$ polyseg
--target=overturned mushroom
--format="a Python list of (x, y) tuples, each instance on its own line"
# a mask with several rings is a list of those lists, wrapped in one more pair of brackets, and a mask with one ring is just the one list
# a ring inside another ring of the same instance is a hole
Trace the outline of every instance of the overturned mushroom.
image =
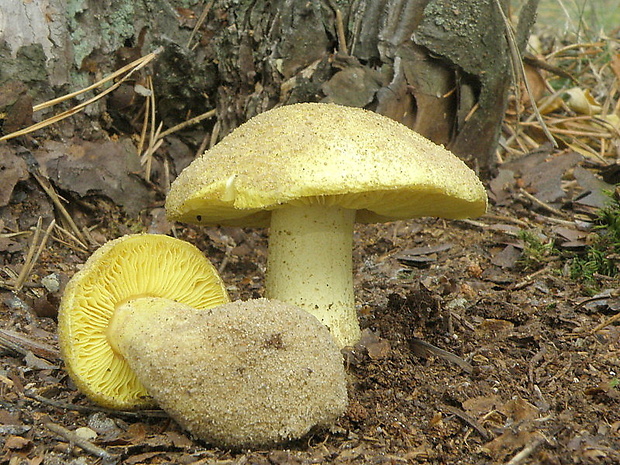
[(198, 249), (182, 241), (160, 235), (136, 235), (111, 241), (95, 252), (67, 286), (59, 312), (59, 341), (67, 369), (79, 389), (95, 402), (110, 408), (129, 409), (158, 405), (168, 412), (177, 422), (198, 437), (215, 445), (234, 448), (266, 446), (301, 437), (313, 428), (331, 425), (346, 409), (347, 391), (342, 355), (327, 328), (306, 311), (292, 305), (264, 299), (230, 303), (220, 278), (211, 264)]
[(355, 311), (352, 275), (352, 236), (354, 222), (380, 222), (426, 216), (436, 216), (453, 219), (482, 215), (486, 210), (487, 200), (485, 189), (472, 170), (453, 154), (391, 119), (365, 110), (329, 104), (294, 104), (263, 113), (243, 124), (185, 169), (173, 184), (166, 202), (168, 218), (189, 223), (270, 227), (269, 250), (265, 288), (266, 297), (293, 303), (309, 311), (329, 327), (340, 346), (353, 345), (359, 340), (360, 330)]
[(59, 310), (58, 323), (58, 333), (61, 352), (68, 372), (78, 388), (92, 400), (108, 408), (123, 409), (141, 408), (153, 405), (153, 400), (125, 359), (114, 350), (110, 344), (109, 322), (119, 307), (130, 300), (145, 296), (177, 301), (198, 309), (207, 309), (230, 301), (224, 285), (216, 270), (200, 250), (186, 242), (162, 235), (145, 234), (125, 236), (107, 243), (94, 253), (79, 272), (75, 274), (65, 289)]

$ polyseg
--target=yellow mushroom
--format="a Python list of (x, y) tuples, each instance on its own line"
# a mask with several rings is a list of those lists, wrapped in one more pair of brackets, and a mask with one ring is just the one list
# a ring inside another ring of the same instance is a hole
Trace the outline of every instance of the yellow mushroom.
[(455, 219), (481, 215), (486, 211), (487, 199), (485, 189), (473, 171), (452, 153), (391, 119), (366, 110), (329, 104), (304, 103), (281, 107), (259, 115), (239, 127), (187, 167), (174, 182), (166, 202), (167, 214), (171, 219), (190, 223), (270, 227), (269, 250), (265, 288), (266, 297), (285, 301), (304, 308), (329, 327), (340, 346), (353, 345), (359, 340), (360, 330), (356, 315), (352, 279), (352, 237), (354, 222), (381, 222), (427, 216)]
[(125, 237), (109, 242), (94, 253), (67, 286), (60, 305), (58, 330), (61, 350), (68, 372), (78, 388), (94, 401), (109, 408), (130, 409), (158, 405), (180, 424), (200, 439), (227, 448), (261, 447), (299, 438), (314, 428), (331, 425), (346, 409), (348, 398), (342, 355), (327, 328), (307, 312), (295, 306), (265, 299), (230, 303), (223, 284), (215, 269), (199, 250), (185, 242), (165, 236), (145, 234)]
[(108, 325), (116, 310), (127, 302), (140, 297), (151, 297), (177, 301), (198, 309), (207, 309), (230, 301), (224, 285), (216, 270), (202, 252), (190, 244), (164, 235), (145, 234), (125, 236), (107, 243), (96, 251), (87, 261), (82, 269), (72, 277), (63, 294), (58, 317), (58, 334), (61, 352), (68, 372), (77, 387), (93, 401), (108, 408), (121, 409), (135, 409), (154, 405), (153, 400), (125, 359), (111, 348)]

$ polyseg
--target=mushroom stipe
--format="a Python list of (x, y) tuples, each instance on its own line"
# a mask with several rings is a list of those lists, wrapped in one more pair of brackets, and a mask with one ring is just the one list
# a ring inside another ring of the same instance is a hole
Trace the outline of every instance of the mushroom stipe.
[(163, 235), (142, 234), (125, 236), (106, 243), (89, 258), (82, 269), (74, 275), (66, 287), (59, 309), (58, 328), (60, 348), (67, 370), (77, 387), (93, 401), (108, 408), (119, 409), (144, 408), (155, 404), (149, 394), (123, 358), (111, 348), (107, 328), (110, 320), (119, 306), (133, 299), (146, 296), (174, 300), (199, 309), (207, 309), (230, 301), (224, 284), (213, 266), (200, 250), (186, 242)]
[(310, 314), (295, 306), (265, 299), (232, 302), (206, 310), (199, 311), (180, 303), (159, 299), (141, 298), (120, 307), (111, 324), (116, 346), (151, 395), (164, 410), (182, 426), (197, 437), (213, 445), (233, 449), (266, 447), (302, 437), (312, 429), (331, 426), (347, 407), (347, 386), (342, 355), (326, 327)]

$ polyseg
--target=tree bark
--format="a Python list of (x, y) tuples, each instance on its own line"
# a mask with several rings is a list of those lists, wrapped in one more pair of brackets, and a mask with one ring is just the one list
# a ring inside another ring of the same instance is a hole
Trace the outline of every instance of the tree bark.
[[(162, 45), (165, 49), (152, 68), (159, 118), (166, 128), (216, 107), (219, 138), (249, 118), (274, 106), (305, 101), (327, 101), (371, 109), (396, 119), (433, 140), (445, 145), (481, 172), (492, 172), (494, 155), (511, 80), (510, 51), (500, 7), (508, 14), (508, 0), (217, 0), (194, 3), (191, 8), (184, 8), (179, 0), (35, 0), (28, 2), (0, 1), (0, 88), (28, 90), (27, 97), (37, 102), (83, 87), (123, 64)], [(95, 131), (100, 121), (111, 132), (135, 132), (144, 101), (134, 89), (144, 74), (127, 86), (123, 86), (101, 105), (91, 107), (86, 114), (75, 119), (68, 133)], [(539, 0), (529, 0), (520, 15), (516, 44), (523, 48)], [(0, 111), (11, 128), (14, 99), (1, 98)], [(195, 129), (184, 134), (187, 143), (199, 137)], [(212, 131), (214, 122), (205, 122), (202, 131)], [(206, 13), (206, 20), (197, 26), (201, 13)]]

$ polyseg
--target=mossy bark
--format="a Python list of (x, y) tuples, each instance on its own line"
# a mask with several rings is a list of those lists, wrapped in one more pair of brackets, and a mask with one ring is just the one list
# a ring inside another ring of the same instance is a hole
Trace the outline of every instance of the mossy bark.
[[(49, 0), (53, 10), (43, 11), (39, 1), (30, 3), (13, 16), (15, 24), (33, 33), (21, 42), (4, 36), (4, 44), (0, 44), (0, 62), (19, 60), (27, 47), (40, 49), (46, 61), (28, 59), (28, 64), (37, 73), (0, 72), (0, 84), (26, 76), (35, 100), (73, 90), (95, 80), (121, 64), (163, 45), (165, 49), (151, 70), (158, 99), (158, 115), (167, 127), (215, 107), (220, 138), (245, 120), (276, 105), (305, 101), (330, 101), (372, 109), (400, 121), (450, 149), (482, 171), (490, 171), (512, 76), (506, 29), (499, 7), (508, 14), (508, 0), (307, 0), (216, 0), (212, 2), (148, 0), (133, 2), (125, 0)], [(119, 131), (129, 131), (143, 102), (130, 85), (101, 105), (90, 109), (90, 118), (108, 115), (107, 125)], [(516, 35), (522, 48), (536, 12), (538, 0), (529, 0), (522, 9)], [(206, 11), (206, 21), (192, 33), (200, 15)], [(212, 120), (202, 130), (211, 131)], [(21, 69), (22, 64), (3, 69)], [(28, 20), (37, 27), (26, 27)], [(45, 17), (48, 22), (31, 19)]]

